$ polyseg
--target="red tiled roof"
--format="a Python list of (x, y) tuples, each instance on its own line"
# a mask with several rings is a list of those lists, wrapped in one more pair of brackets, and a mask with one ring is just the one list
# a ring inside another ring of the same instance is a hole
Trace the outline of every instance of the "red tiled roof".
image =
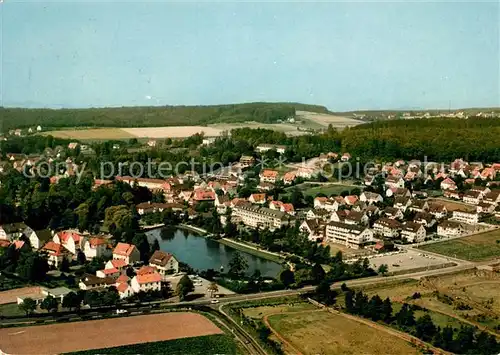
[(129, 287), (130, 286), (126, 283), (119, 283), (116, 287), (116, 288), (118, 291), (118, 292), (122, 293), (126, 291)]
[(17, 240), (13, 243), (15, 247), (15, 249), (20, 249), (24, 246), (25, 242), (21, 240)]
[(142, 274), (138, 274), (136, 277), (139, 284), (151, 283), (160, 282), (161, 280), (161, 276), (159, 273), (155, 272), (154, 273)]
[(113, 252), (113, 254), (119, 255), (122, 256), (130, 256), (133, 251), (134, 251), (135, 245), (124, 243), (118, 243), (115, 248)]
[(8, 247), (10, 245), (10, 241), (8, 240), (0, 240), (0, 247)]
[(265, 194), (251, 194), (250, 198), (251, 198), (256, 202), (266, 201), (265, 200)]
[(63, 254), (63, 250), (64, 250), (61, 244), (56, 243), (52, 241), (47, 242), (45, 245), (42, 249), (48, 251), (49, 253), (49, 255), (58, 256)]
[(118, 273), (119, 271), (118, 269), (114, 268), (110, 269), (107, 269), (99, 270), (106, 275)]
[(194, 198), (197, 202), (198, 201), (215, 200), (215, 192), (210, 190), (206, 190), (198, 189), (194, 191)]
[(71, 237), (73, 239), (75, 243), (78, 243), (80, 241), (81, 237), (81, 235), (75, 232), (71, 231), (63, 231), (58, 233), (59, 238), (62, 244), (66, 244)]
[(120, 275), (116, 280), (117, 283), (124, 283), (128, 282), (129, 278), (127, 275), (123, 274), (124, 275)]
[(89, 239), (89, 243), (91, 246), (92, 247), (96, 247), (100, 245), (104, 245), (108, 244), (108, 242), (107, 240), (103, 238), (94, 237)]
[(137, 271), (137, 275), (144, 275), (149, 274), (156, 273), (156, 268), (151, 266), (143, 266)]
[(112, 264), (114, 268), (119, 269), (123, 268), (123, 267), (127, 266), (127, 263), (122, 259), (114, 259), (116, 260), (111, 260), (111, 264)]
[(261, 173), (262, 176), (265, 177), (277, 177), (278, 175), (278, 171), (272, 170), (263, 170)]

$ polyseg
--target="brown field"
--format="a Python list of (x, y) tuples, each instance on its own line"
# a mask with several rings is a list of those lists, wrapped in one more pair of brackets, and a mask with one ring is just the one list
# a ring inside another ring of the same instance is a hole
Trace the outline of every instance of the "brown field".
[(18, 288), (0, 292), (0, 304), (17, 303), (17, 297), (33, 297), (41, 295), (41, 288), (36, 286), (34, 287), (28, 287)]
[(222, 130), (214, 128), (203, 126), (174, 126), (170, 127), (153, 127), (131, 128), (123, 128), (124, 131), (138, 138), (183, 138), (191, 136), (197, 133), (203, 133), (207, 136), (217, 136), (221, 134)]
[(71, 352), (83, 350), (98, 349), (142, 343), (216, 334), (220, 334), (223, 332), (206, 318), (198, 314), (192, 313), (169, 313), (162, 314), (80, 322), (40, 326), (9, 328), (0, 329), (0, 351), (12, 354), (50, 354)]
[(388, 333), (382, 329), (378, 329), (345, 317), (325, 311), (310, 311), (312, 312), (288, 313), (269, 316), (269, 323), (286, 341), (303, 354), (368, 354), (372, 355), (407, 354), (418, 354), (419, 350), (406, 341)]
[(468, 205), (462, 202), (455, 201), (449, 200), (442, 198), (432, 198), (428, 201), (438, 203), (445, 206), (449, 213), (456, 210), (475, 211), (477, 207), (469, 205)]

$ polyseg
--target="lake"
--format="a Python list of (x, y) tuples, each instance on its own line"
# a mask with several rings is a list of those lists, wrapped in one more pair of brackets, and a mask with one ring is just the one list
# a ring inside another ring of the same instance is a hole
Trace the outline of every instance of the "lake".
[[(177, 259), (189, 265), (194, 269), (203, 270), (212, 269), (219, 271), (221, 266), (224, 266), (224, 271), (228, 270), (229, 261), (237, 250), (229, 246), (221, 244), (214, 240), (208, 239), (198, 235), (190, 231), (176, 228), (168, 238), (162, 238), (162, 228), (145, 232), (150, 242), (155, 239), (158, 239), (162, 251), (168, 252), (174, 254)], [(278, 263), (255, 256), (242, 251), (238, 251), (248, 261), (248, 267), (247, 274), (251, 274), (257, 269), (261, 271), (262, 276), (272, 277), (276, 277), (282, 268)]]

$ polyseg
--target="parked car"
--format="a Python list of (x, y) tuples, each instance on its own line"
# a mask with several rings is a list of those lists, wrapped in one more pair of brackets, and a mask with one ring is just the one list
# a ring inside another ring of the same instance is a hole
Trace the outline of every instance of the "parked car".
[(219, 303), (219, 300), (215, 299), (213, 299), (212, 301), (211, 299), (211, 304), (215, 304)]
[(116, 314), (124, 314), (128, 313), (128, 311), (124, 309), (117, 309), (116, 312)]

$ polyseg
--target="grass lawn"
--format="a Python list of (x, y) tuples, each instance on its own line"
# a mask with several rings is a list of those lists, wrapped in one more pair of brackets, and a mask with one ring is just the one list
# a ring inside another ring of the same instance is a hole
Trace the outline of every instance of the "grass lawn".
[(498, 239), (500, 242), (500, 229), (488, 232), (478, 234), (462, 238), (421, 246), (420, 249), (462, 259), (473, 261), (486, 261), (500, 257), (500, 243), (496, 243)]
[(418, 350), (409, 343), (401, 339), (392, 336), (381, 330), (376, 329), (361, 323), (324, 311), (309, 312), (282, 314), (270, 316), (269, 321), (272, 327), (277, 331), (295, 347), (304, 354), (367, 354), (376, 355), (399, 354), (419, 354)]
[(5, 316), (26, 316), (25, 312), (20, 310), (18, 304), (16, 303), (7, 303), (9, 304), (4, 304), (0, 305), (0, 315)]
[[(436, 326), (444, 327), (449, 326), (453, 328), (459, 328), (463, 325), (467, 325), (459, 320), (441, 313), (430, 310), (425, 311), (423, 310), (414, 310), (415, 321), (416, 320), (426, 314), (429, 314), (433, 321)], [(401, 303), (393, 303), (393, 313), (394, 315), (401, 309), (402, 305)]]
[(101, 349), (76, 352), (70, 354), (88, 355), (93, 354), (175, 354), (182, 355), (186, 354), (195, 355), (222, 354), (239, 354), (237, 347), (232, 338), (226, 335), (211, 335), (205, 336), (179, 339), (166, 341), (155, 342)]
[(225, 239), (217, 239), (216, 241), (220, 243), (221, 244), (229, 246), (235, 249), (261, 258), (281, 264), (284, 260), (285, 259), (281, 257), (274, 254), (263, 251), (257, 250), (250, 247), (247, 247), (239, 243), (235, 243), (229, 240)]

